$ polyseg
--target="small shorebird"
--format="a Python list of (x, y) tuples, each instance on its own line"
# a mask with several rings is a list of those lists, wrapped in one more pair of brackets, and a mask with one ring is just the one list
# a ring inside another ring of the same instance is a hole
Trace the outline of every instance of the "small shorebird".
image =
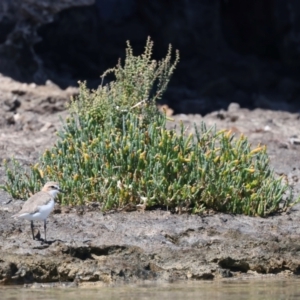
[(23, 218), (31, 221), (31, 227), (33, 239), (35, 239), (34, 234), (34, 227), (33, 220), (44, 220), (44, 227), (45, 237), (44, 241), (46, 242), (46, 220), (49, 215), (54, 207), (54, 199), (59, 192), (64, 192), (59, 188), (59, 184), (56, 182), (47, 182), (44, 186), (41, 191), (38, 192), (29, 198), (24, 204), (21, 210), (16, 214), (11, 217), (18, 218)]

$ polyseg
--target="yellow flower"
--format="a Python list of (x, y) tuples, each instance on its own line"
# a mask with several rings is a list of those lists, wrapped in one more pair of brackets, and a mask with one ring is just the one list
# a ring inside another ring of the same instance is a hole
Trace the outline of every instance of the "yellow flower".
[(220, 157), (221, 156), (217, 156), (214, 160), (214, 163), (217, 163), (219, 161)]
[(139, 157), (140, 160), (145, 160), (146, 155), (146, 151), (145, 151), (141, 153)]
[(232, 132), (232, 130), (228, 130), (228, 131), (225, 135), (226, 138), (229, 138), (231, 136)]
[(88, 161), (90, 158), (90, 156), (86, 153), (84, 153), (83, 156), (85, 161)]
[(261, 146), (263, 147), (258, 147), (254, 149), (250, 152), (250, 155), (254, 154), (258, 152), (264, 151), (265, 150), (265, 146)]
[(42, 179), (44, 177), (44, 173), (42, 169), (39, 169), (39, 172)]

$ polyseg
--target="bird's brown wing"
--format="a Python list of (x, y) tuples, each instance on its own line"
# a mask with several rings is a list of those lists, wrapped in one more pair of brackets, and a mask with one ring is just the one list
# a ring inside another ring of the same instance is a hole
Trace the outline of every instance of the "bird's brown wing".
[(24, 204), (21, 210), (16, 214), (19, 215), (25, 213), (33, 214), (39, 211), (39, 206), (44, 205), (45, 205), (52, 199), (50, 195), (46, 192), (40, 191), (29, 198)]

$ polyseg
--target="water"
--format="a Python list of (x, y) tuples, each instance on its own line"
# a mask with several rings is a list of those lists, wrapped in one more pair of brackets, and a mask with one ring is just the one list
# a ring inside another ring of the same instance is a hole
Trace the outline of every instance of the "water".
[(28, 288), (12, 286), (0, 288), (0, 300), (55, 300), (62, 299), (66, 300), (77, 299), (84, 299), (123, 300), (127, 299), (134, 300), (166, 299), (175, 300), (206, 299), (221, 300), (243, 300), (278, 299), (287, 300), (300, 299), (300, 279), (287, 278), (281, 280), (277, 279), (273, 280), (268, 279), (254, 280), (204, 281), (196, 282), (178, 283), (159, 285), (119, 286), (117, 287), (105, 287), (65, 288)]

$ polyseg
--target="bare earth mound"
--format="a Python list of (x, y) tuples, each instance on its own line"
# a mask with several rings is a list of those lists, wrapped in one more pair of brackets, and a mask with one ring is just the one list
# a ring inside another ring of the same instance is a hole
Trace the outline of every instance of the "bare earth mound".
[[(171, 281), (181, 279), (209, 279), (239, 276), (254, 276), (264, 274), (294, 275), (300, 272), (299, 230), (300, 218), (299, 204), (287, 213), (262, 219), (236, 215), (210, 214), (199, 216), (185, 214), (177, 215), (166, 211), (124, 212), (103, 214), (94, 207), (65, 208), (58, 205), (48, 220), (48, 232), (49, 245), (31, 239), (30, 222), (11, 219), (12, 214), (19, 210), (23, 202), (19, 200), (10, 201), (10, 195), (0, 191), (0, 283), (19, 283), (73, 281), (79, 282), (98, 281), (105, 283), (130, 283), (142, 281)], [(2, 86), (7, 86), (0, 107), (0, 160), (15, 157), (25, 165), (35, 162), (42, 151), (53, 144), (56, 139), (55, 131), (61, 126), (60, 116), (65, 119), (67, 113), (63, 108), (71, 94), (77, 93), (75, 89), (63, 91), (50, 83), (46, 86), (24, 85), (2, 78)], [(216, 124), (218, 128), (232, 129), (236, 134), (244, 133), (254, 145), (261, 143), (267, 145), (272, 165), (278, 174), (286, 174), (290, 184), (294, 186), (295, 198), (300, 195), (300, 114), (258, 109), (250, 111), (232, 103), (226, 111), (218, 111), (204, 117), (196, 115), (179, 115), (168, 125), (172, 128), (180, 119), (193, 131), (193, 123), (199, 124), (203, 121), (209, 125)], [(5, 181), (3, 165), (0, 165), (0, 182)], [(35, 222), (42, 229), (42, 223)]]

